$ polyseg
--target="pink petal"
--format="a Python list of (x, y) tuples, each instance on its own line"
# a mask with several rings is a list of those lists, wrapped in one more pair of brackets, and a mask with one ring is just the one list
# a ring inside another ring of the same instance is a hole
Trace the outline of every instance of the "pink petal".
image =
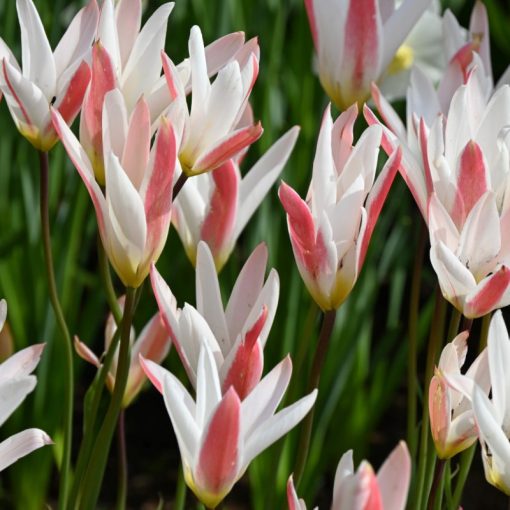
[(406, 503), (411, 473), (411, 461), (408, 449), (405, 443), (401, 441), (386, 460), (377, 473), (378, 486), (381, 494), (384, 509), (399, 510), (404, 510)]
[(121, 164), (136, 189), (140, 188), (149, 159), (151, 132), (151, 122), (149, 109), (146, 102), (142, 97), (138, 100), (129, 120), (128, 130), (121, 161)]
[(369, 195), (366, 206), (367, 212), (367, 224), (361, 242), (361, 246), (358, 257), (358, 268), (361, 268), (364, 262), (369, 243), (378, 218), (385, 200), (395, 176), (401, 163), (401, 150), (399, 147), (387, 161), (376, 181)]
[(357, 0), (349, 2), (348, 12), (345, 24), (346, 28), (343, 65), (347, 69), (346, 73), (351, 76), (351, 87), (353, 91), (357, 89), (364, 91), (369, 89), (371, 83), (377, 76), (379, 72), (381, 49), (381, 22), (377, 0)]
[(171, 100), (175, 100), (179, 95), (180, 91), (180, 80), (179, 73), (177, 69), (171, 60), (163, 50), (161, 53), (162, 63), (164, 74), (170, 94)]
[(462, 225), (472, 209), (481, 197), (488, 189), (487, 176), (487, 171), (484, 162), (483, 154), (478, 144), (472, 140), (467, 143), (460, 156), (457, 183), (457, 191), (452, 209), (452, 218), (457, 225)]
[(243, 400), (259, 382), (262, 374), (263, 366), (263, 356), (261, 346), (258, 340), (268, 316), (268, 307), (264, 306), (260, 315), (256, 322), (246, 334), (244, 340), (239, 345), (235, 357), (223, 382), (222, 392), (225, 392), (231, 385), (235, 389), (241, 400)]
[(287, 485), (287, 498), (288, 506), (289, 510), (307, 510), (303, 500), (299, 500), (294, 486), (293, 480), (293, 476), (291, 475), (288, 480)]
[(212, 172), (212, 176), (215, 186), (212, 196), (211, 196), (209, 209), (201, 229), (200, 239), (207, 243), (215, 260), (221, 258), (221, 251), (231, 238), (237, 215), (238, 202), (239, 180), (238, 172), (232, 160), (231, 159)]
[(449, 390), (445, 380), (440, 374), (436, 373), (430, 381), (428, 396), (431, 433), (440, 458), (444, 458), (444, 449), (448, 446), (446, 444), (451, 420), (450, 417), (452, 410), (450, 407)]
[(141, 27), (142, 3), (138, 0), (119, 0), (116, 11), (116, 25), (118, 34), (119, 48), (122, 68), (125, 66)]
[(87, 345), (80, 341), (78, 336), (74, 336), (74, 345), (76, 353), (84, 360), (98, 368), (102, 365), (96, 355), (89, 349)]
[(149, 360), (147, 360), (139, 353), (139, 359), (140, 365), (143, 370), (151, 382), (162, 395), (163, 393), (163, 376), (164, 372), (158, 370), (158, 367), (164, 370), (157, 364)]
[(192, 174), (196, 174), (215, 169), (227, 160), (233, 157), (239, 152), (259, 139), (263, 131), (260, 121), (255, 125), (239, 129), (228, 135), (217, 145), (210, 151), (198, 159), (193, 166), (191, 170)]
[(198, 485), (212, 495), (217, 495), (221, 499), (234, 483), (237, 475), (239, 460), (240, 423), (241, 403), (234, 389), (230, 388), (216, 409), (208, 426), (200, 451), (196, 473), (196, 478)]
[(506, 266), (502, 266), (497, 272), (484, 280), (480, 285), (481, 288), (472, 296), (467, 299), (464, 309), (464, 315), (469, 318), (474, 318), (481, 317), (501, 306), (505, 306), (505, 303), (500, 303), (500, 300), (506, 292), (510, 285), (510, 271)]
[(426, 189), (428, 198), (433, 192), (433, 184), (430, 165), (429, 159), (428, 148), (428, 139), (427, 128), (423, 117), (420, 118), (419, 131), (420, 149), (421, 149), (425, 178)]
[(492, 77), (492, 71), (490, 51), (490, 37), (487, 10), (483, 2), (478, 0), (476, 1), (471, 14), (469, 31), (471, 36), (478, 47), (475, 49), (482, 59), (485, 71), (487, 75)]
[(176, 142), (173, 128), (169, 122), (163, 118), (160, 125), (153, 150), (152, 170), (150, 174), (150, 179), (147, 185), (144, 202), (147, 225), (146, 253), (150, 254), (149, 259), (152, 263), (159, 256), (166, 240), (170, 221), (172, 198), (172, 186), (177, 154)]
[(91, 71), (87, 63), (83, 61), (78, 68), (72, 77), (63, 95), (58, 100), (55, 105), (55, 107), (59, 112), (66, 123), (70, 125), (78, 114), (80, 110), (87, 87), (91, 78)]
[[(363, 113), (366, 121), (369, 126), (376, 125), (380, 125), (383, 129), (382, 131), (381, 146), (388, 156), (392, 154), (397, 147), (397, 143), (393, 134), (381, 123), (377, 117), (370, 108), (370, 107), (365, 104), (363, 107)], [(406, 175), (404, 178), (407, 184), (407, 181)]]

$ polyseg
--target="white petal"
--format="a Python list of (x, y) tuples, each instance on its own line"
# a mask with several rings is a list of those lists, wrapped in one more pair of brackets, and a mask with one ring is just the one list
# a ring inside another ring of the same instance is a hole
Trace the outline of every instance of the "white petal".
[(36, 382), (36, 377), (31, 375), (22, 378), (3, 381), (0, 385), (0, 425), (2, 425), (7, 419), (22, 402), (29, 393), (35, 388)]
[(53, 444), (51, 439), (43, 430), (33, 428), (31, 429), (27, 429), (12, 436), (0, 443), (0, 472), (22, 457), (43, 446)]
[(196, 414), (195, 418), (198, 426), (201, 431), (205, 430), (212, 414), (221, 400), (222, 396), (218, 370), (211, 351), (206, 344), (203, 344), (201, 349), (198, 363), (197, 376), (196, 405)]

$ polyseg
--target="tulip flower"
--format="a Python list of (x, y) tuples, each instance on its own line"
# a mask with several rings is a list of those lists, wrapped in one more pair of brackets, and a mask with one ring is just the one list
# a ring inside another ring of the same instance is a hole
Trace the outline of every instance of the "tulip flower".
[(221, 69), (211, 85), (208, 75), (205, 50), (201, 32), (199, 26), (194, 26), (191, 31), (189, 42), (192, 99), (190, 111), (186, 102), (185, 85), (177, 69), (167, 55), (163, 54), (163, 68), (172, 100), (168, 115), (176, 127), (179, 149), (179, 159), (182, 170), (187, 176), (195, 175), (215, 169), (242, 151), (261, 136), (262, 130), (260, 123), (239, 128), (237, 126), (246, 108), (249, 96), (258, 74), (258, 54), (246, 51)]
[(232, 385), (240, 399), (245, 398), (259, 382), (263, 369), (263, 350), (275, 316), (279, 293), (279, 281), (277, 273), (273, 268), (264, 284), (264, 275), (268, 257), (267, 248), (262, 244), (257, 247), (246, 262), (237, 279), (225, 310), (222, 304), (219, 283), (211, 252), (205, 242), (199, 242), (196, 271), (196, 285), (197, 309), (186, 303), (182, 309), (177, 309), (176, 300), (169, 288), (154, 266), (151, 272), (151, 281), (161, 315), (192, 384), (196, 387), (198, 359), (202, 344), (206, 343), (213, 353), (218, 369), (222, 390), (227, 391)]
[(42, 151), (49, 151), (58, 139), (51, 121), (50, 107), (57, 109), (66, 123), (71, 124), (78, 113), (90, 78), (90, 69), (86, 62), (96, 31), (99, 13), (96, 1), (92, 0), (76, 15), (53, 53), (52, 52), (41, 21), (32, 0), (17, 0), (16, 4), (21, 31), (22, 45), (22, 69), (5, 47), (5, 43), (0, 40), (0, 57), (3, 57), (0, 78), (0, 88), (5, 96), (10, 112), (20, 133), (28, 139), (34, 147)]
[[(340, 460), (337, 468), (334, 482), (332, 510), (405, 510), (411, 472), (411, 460), (406, 444), (402, 440), (389, 456), (379, 470), (376, 477), (371, 466), (367, 461), (363, 461), (356, 472), (354, 470), (352, 449), (345, 453)], [(306, 504), (302, 499), (298, 499), (291, 475), (287, 485), (288, 510), (306, 510)]]
[[(429, 409), (431, 432), (439, 458), (444, 459), (450, 458), (471, 446), (478, 438), (478, 430), (476, 426), (470, 398), (466, 397), (464, 392), (456, 389), (456, 382), (461, 374), (460, 369), (464, 364), (467, 352), (467, 339), (470, 334), (466, 331), (461, 333), (451, 342), (446, 345), (441, 354), (439, 362), (429, 386)], [(464, 376), (460, 379), (465, 386), (479, 385), (487, 395), (490, 385), (487, 348), (484, 350), (471, 365)], [(449, 383), (452, 378), (454, 382), (454, 387)]]
[[(397, 52), (407, 36), (427, 8), (431, 0), (404, 0), (395, 11), (395, 1), (385, 2), (374, 0), (305, 0), (306, 7), (318, 60), (319, 75), (323, 88), (339, 109), (345, 109), (354, 103), (362, 103), (369, 97), (371, 83), (380, 79), (388, 72)], [(403, 54), (398, 58), (413, 62), (411, 58)], [(404, 61), (399, 67), (409, 65)]]
[[(44, 348), (44, 344), (35, 344), (16, 353), (0, 364), (0, 426), (4, 423), (30, 392), (36, 387), (36, 377), (30, 373), (36, 368)], [(0, 472), (22, 457), (43, 446), (53, 444), (50, 438), (43, 430), (32, 428), (16, 434), (8, 438), (0, 443)], [(7, 311), (7, 306), (5, 300), (0, 300), (0, 330), (4, 327)]]
[(57, 111), (53, 110), (52, 115), (55, 128), (77, 170), (87, 187), (96, 211), (100, 235), (106, 252), (112, 265), (124, 284), (134, 288), (139, 287), (150, 271), (150, 264), (158, 259), (166, 241), (170, 224), (172, 196), (172, 182), (176, 159), (176, 144), (172, 126), (163, 118), (151, 149), (151, 127), (148, 105), (141, 97), (128, 120), (127, 112), (121, 92), (117, 89), (106, 94), (103, 116), (103, 146), (105, 150), (106, 176), (105, 196), (95, 179), (92, 164), (85, 151)]
[[(111, 0), (103, 2), (98, 32), (98, 42), (93, 46), (92, 61), (92, 74), (90, 86), (85, 96), (80, 119), (80, 140), (92, 162), (96, 178), (100, 184), (104, 184), (104, 168), (102, 138), (102, 113), (105, 94), (115, 88), (119, 88), (124, 96), (128, 113), (132, 111), (139, 97), (143, 94), (148, 104), (153, 128), (172, 100), (165, 77), (161, 75), (162, 64), (160, 55), (164, 47), (168, 18), (175, 3), (165, 3), (157, 9), (141, 30), (141, 0), (124, 0), (117, 2), (115, 10)], [(251, 43), (244, 44), (244, 33), (236, 32), (222, 37), (204, 48), (208, 75), (212, 75), (237, 55), (246, 52), (245, 46), (252, 47)], [(186, 93), (190, 90), (189, 78), (191, 74), (189, 61), (187, 58), (176, 67)]]
[(215, 508), (222, 501), (256, 456), (292, 429), (310, 410), (316, 400), (317, 390), (274, 414), (289, 383), (292, 367), (289, 356), (281, 362), (255, 386), (251, 393), (242, 401), (232, 385), (223, 393), (214, 355), (205, 341), (200, 348), (197, 373), (196, 396), (195, 401), (179, 380), (165, 369), (147, 360), (142, 360), (142, 365), (148, 376), (162, 394), (176, 435), (182, 460), (185, 480), (200, 501), (208, 508)]
[(313, 168), (313, 174), (306, 201), (302, 200), (296, 192), (285, 183), (280, 186), (279, 196), (287, 215), (288, 227), (295, 258), (301, 275), (311, 295), (323, 311), (336, 309), (345, 300), (355, 284), (365, 258), (368, 246), (375, 224), (400, 162), (400, 151), (396, 151), (387, 162), (376, 180), (375, 175), (382, 129), (373, 125), (364, 132), (356, 146), (352, 147), (353, 127), (357, 114), (357, 108), (354, 104), (333, 123), (328, 106), (323, 118)]
[(232, 158), (214, 171), (198, 175), (185, 184), (175, 202), (172, 220), (191, 261), (195, 265), (199, 240), (203, 240), (209, 245), (218, 272), (227, 261), (239, 236), (263, 199), (280, 174), (293, 148), (300, 128), (294, 127), (278, 140), (242, 178), (238, 161)]
[(508, 495), (510, 495), (510, 473), (508, 467), (510, 463), (510, 444), (508, 422), (510, 407), (509, 377), (508, 368), (510, 361), (510, 339), (501, 312), (497, 311), (491, 321), (488, 337), (488, 354), (492, 397), (490, 401), (483, 389), (475, 385), (472, 393), (474, 413), (479, 432), (485, 474), (487, 481)]
[[(134, 342), (134, 330), (131, 336), (132, 344), (130, 352), (131, 359), (126, 387), (122, 403), (123, 408), (128, 407), (140, 391), (145, 380), (145, 375), (140, 365), (139, 355), (160, 364), (166, 357), (171, 346), (171, 342), (166, 329), (162, 322), (158, 313), (150, 319)], [(75, 350), (81, 358), (99, 368), (102, 366), (102, 362), (79, 338), (75, 337)], [(117, 330), (113, 316), (111, 313), (107, 320), (104, 336), (106, 353)], [(114, 387), (117, 369), (118, 347), (111, 364), (106, 381), (108, 389), (112, 392)], [(123, 296), (118, 302), (123, 310), (125, 300)]]

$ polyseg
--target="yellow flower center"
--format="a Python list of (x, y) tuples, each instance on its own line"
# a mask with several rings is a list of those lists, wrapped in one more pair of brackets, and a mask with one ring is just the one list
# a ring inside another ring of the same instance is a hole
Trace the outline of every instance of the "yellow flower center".
[(402, 71), (409, 69), (412, 65), (414, 61), (414, 52), (412, 47), (405, 44), (400, 46), (388, 68), (388, 74), (396, 74)]

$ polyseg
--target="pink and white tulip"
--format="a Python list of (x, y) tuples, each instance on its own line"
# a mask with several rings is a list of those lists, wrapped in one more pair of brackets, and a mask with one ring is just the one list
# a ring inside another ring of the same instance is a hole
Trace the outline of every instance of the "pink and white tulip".
[(487, 395), (490, 385), (487, 348), (482, 352), (471, 365), (465, 374), (461, 376), (460, 370), (464, 364), (468, 350), (467, 341), (469, 333), (466, 331), (461, 333), (450, 343), (445, 346), (429, 386), (429, 409), (431, 432), (439, 458), (444, 459), (450, 458), (471, 446), (478, 438), (478, 431), (475, 421), (470, 397), (465, 396), (465, 391), (455, 389), (461, 380), (461, 387), (471, 387), (475, 384), (479, 385)]
[(166, 241), (170, 224), (172, 199), (172, 183), (176, 160), (176, 142), (172, 125), (163, 118), (151, 149), (151, 126), (149, 110), (144, 98), (140, 98), (129, 118), (122, 94), (117, 88), (106, 95), (103, 116), (103, 143), (106, 167), (105, 195), (95, 179), (92, 163), (83, 148), (57, 111), (52, 112), (53, 121), (57, 132), (89, 192), (96, 211), (100, 235), (106, 252), (112, 265), (124, 284), (135, 288), (140, 286), (149, 272), (151, 263), (157, 261)]
[(78, 113), (90, 78), (90, 70), (87, 62), (92, 42), (95, 36), (99, 13), (96, 0), (90, 0), (87, 6), (80, 10), (73, 20), (54, 51), (52, 51), (39, 16), (32, 0), (17, 0), (16, 4), (21, 31), (22, 45), (22, 70), (4, 43), (0, 39), (0, 57), (3, 57), (0, 78), (0, 89), (3, 93), (13, 119), (20, 133), (27, 138), (34, 147), (42, 151), (49, 151), (58, 139), (51, 121), (50, 107), (57, 109), (66, 123), (71, 124)]
[(509, 375), (508, 368), (510, 361), (510, 339), (501, 312), (497, 311), (491, 321), (488, 337), (488, 354), (492, 397), (490, 401), (483, 389), (475, 385), (472, 392), (473, 406), (476, 422), (478, 427), (485, 475), (488, 482), (510, 496), (510, 406)]
[[(352, 449), (345, 453), (340, 460), (336, 472), (333, 491), (333, 502), (330, 510), (405, 510), (411, 474), (411, 460), (406, 444), (402, 441), (395, 448), (375, 475), (372, 467), (367, 461), (363, 461), (355, 472), (354, 469)], [(287, 485), (287, 496), (289, 510), (306, 510), (306, 504), (302, 499), (298, 499), (291, 475)]]
[(317, 389), (293, 404), (274, 414), (289, 384), (292, 368), (291, 360), (288, 356), (281, 362), (254, 387), (251, 393), (242, 402), (233, 385), (224, 392), (214, 355), (205, 342), (201, 347), (198, 359), (195, 401), (175, 376), (155, 363), (142, 360), (142, 365), (149, 378), (163, 395), (177, 439), (181, 455), (186, 483), (207, 508), (215, 508), (222, 501), (256, 456), (284, 435), (303, 419), (316, 401)]
[(280, 186), (279, 196), (287, 215), (288, 227), (295, 258), (301, 275), (312, 297), (324, 311), (338, 308), (347, 297), (355, 284), (364, 261), (371, 236), (385, 199), (400, 163), (400, 151), (396, 151), (385, 165), (377, 179), (375, 175), (382, 129), (374, 125), (364, 132), (357, 144), (353, 147), (353, 125), (357, 116), (357, 108), (354, 104), (333, 123), (329, 106), (325, 111), (317, 145), (312, 178), (305, 202), (291, 187), (284, 183)]
[[(31, 374), (38, 364), (44, 348), (44, 344), (35, 344), (16, 353), (0, 364), (0, 425), (2, 425), (24, 400), (27, 395), (36, 387), (36, 377)], [(43, 446), (53, 444), (49, 436), (43, 430), (32, 428), (13, 435), (0, 443), (0, 472), (22, 457)], [(7, 312), (7, 306), (5, 300), (0, 300), (0, 330), (4, 325)]]
[[(131, 336), (130, 363), (127, 382), (122, 403), (123, 408), (127, 408), (141, 390), (146, 378), (140, 364), (140, 356), (157, 363), (162, 363), (169, 351), (171, 343), (168, 333), (158, 313), (150, 319), (134, 342), (133, 341), (135, 335), (133, 329)], [(99, 368), (102, 366), (102, 361), (76, 336), (74, 341), (76, 352), (81, 358)], [(113, 315), (110, 314), (107, 320), (104, 337), (104, 353), (106, 353), (117, 330)], [(118, 346), (107, 375), (106, 383), (109, 390), (113, 391), (117, 371), (118, 353)], [(121, 298), (119, 303), (123, 309), (125, 299)]]
[(201, 32), (197, 25), (191, 29), (189, 44), (192, 98), (190, 111), (186, 101), (186, 84), (179, 72), (167, 55), (163, 54), (163, 68), (172, 100), (167, 114), (176, 127), (179, 149), (179, 160), (182, 171), (188, 176), (200, 174), (217, 168), (240, 153), (260, 137), (263, 131), (260, 122), (254, 125), (237, 127), (247, 106), (248, 99), (258, 74), (258, 45), (255, 41), (248, 43), (236, 57), (219, 71), (213, 83), (209, 81), (206, 54)]
[(428, 7), (430, 0), (404, 0), (396, 10), (394, 1), (362, 0), (305, 0), (306, 7), (314, 43), (318, 58), (318, 66), (321, 83), (326, 92), (339, 109), (345, 109), (354, 103), (360, 104), (369, 98), (371, 82), (380, 80), (387, 72), (398, 50), (411, 30)]
[(186, 303), (182, 309), (177, 308), (176, 300), (169, 288), (154, 266), (151, 272), (151, 281), (161, 315), (192, 384), (196, 388), (199, 356), (202, 344), (206, 344), (213, 354), (220, 378), (222, 391), (226, 392), (232, 385), (240, 399), (244, 399), (260, 381), (263, 369), (263, 350), (275, 316), (279, 294), (279, 280), (277, 272), (273, 269), (264, 283), (264, 278), (268, 255), (266, 246), (261, 244), (257, 247), (246, 262), (237, 279), (226, 307), (223, 307), (217, 273), (210, 250), (204, 242), (200, 242), (198, 246), (196, 273), (196, 285), (197, 309)]
[(298, 136), (299, 128), (294, 127), (279, 139), (242, 178), (238, 161), (231, 159), (212, 172), (197, 175), (184, 186), (174, 204), (172, 220), (191, 261), (195, 265), (198, 244), (201, 240), (207, 243), (213, 256), (218, 272), (227, 261), (242, 231), (282, 171), (289, 157)]

